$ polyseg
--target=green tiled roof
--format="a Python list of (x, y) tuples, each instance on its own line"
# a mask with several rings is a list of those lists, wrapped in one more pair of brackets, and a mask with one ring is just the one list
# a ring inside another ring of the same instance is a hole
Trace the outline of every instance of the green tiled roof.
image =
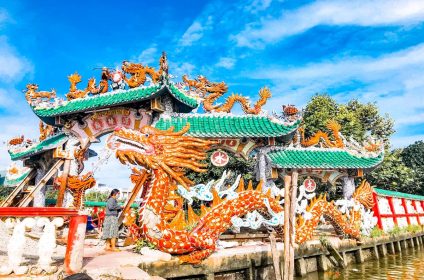
[(186, 135), (200, 137), (277, 137), (284, 136), (292, 132), (298, 127), (300, 120), (293, 123), (285, 123), (281, 121), (272, 119), (266, 116), (248, 115), (239, 116), (228, 114), (217, 115), (207, 114), (186, 114), (188, 115), (168, 116), (162, 116), (154, 127), (164, 130), (174, 125), (175, 130), (177, 131), (181, 129), (188, 123), (190, 123), (190, 129)]
[(14, 153), (9, 151), (12, 160), (16, 160), (36, 154), (45, 150), (49, 150), (54, 148), (61, 144), (69, 138), (64, 134), (62, 133), (51, 137), (34, 145), (26, 150), (21, 152)]
[(374, 157), (367, 157), (353, 154), (341, 149), (305, 149), (287, 148), (289, 149), (274, 151), (268, 153), (269, 158), (274, 166), (280, 168), (343, 168), (347, 169), (364, 168), (371, 168), (377, 166), (383, 159), (384, 155), (382, 153)]
[[(95, 109), (107, 107), (113, 105), (127, 104), (133, 102), (145, 100), (150, 98), (156, 94), (163, 88), (158, 84), (152, 86), (112, 92), (88, 97), (65, 102), (64, 104), (53, 108), (33, 108), (33, 110), (37, 116), (41, 118), (58, 116), (67, 114), (87, 111)], [(193, 108), (197, 108), (198, 104), (196, 99), (187, 95), (182, 92), (172, 84), (165, 86), (174, 97), (181, 102)]]
[(393, 197), (410, 199), (415, 200), (424, 200), (424, 196), (416, 195), (412, 194), (404, 193), (393, 191), (375, 188), (374, 189), (374, 190), (378, 195), (383, 196), (388, 196)]
[(199, 104), (197, 100), (195, 98), (188, 96), (179, 89), (173, 84), (169, 84), (169, 86), (168, 87), (171, 93), (176, 99), (185, 104), (193, 108), (197, 108)]

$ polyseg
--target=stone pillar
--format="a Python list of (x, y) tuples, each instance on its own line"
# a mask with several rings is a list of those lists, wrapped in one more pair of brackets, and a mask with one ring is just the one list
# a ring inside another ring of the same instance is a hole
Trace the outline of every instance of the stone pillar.
[(327, 271), (329, 268), (327, 261), (327, 259), (325, 255), (319, 255), (317, 258), (317, 263), (318, 271), (323, 272)]
[(343, 191), (343, 195), (345, 199), (351, 199), (355, 191), (355, 184), (354, 179), (353, 177), (345, 176), (347, 177), (343, 177), (343, 186), (342, 184)]
[(400, 241), (395, 241), (394, 243), (393, 241), (395, 252), (400, 253), (402, 251)]
[(379, 251), (377, 245), (374, 245), (373, 249), (372, 250), (372, 254), (376, 260), (378, 260), (380, 256), (379, 255)]
[(300, 258), (295, 261), (295, 269), (297, 276), (302, 276), (302, 277), (306, 275), (307, 274), (306, 263), (305, 259), (304, 258)]
[(363, 263), (364, 261), (364, 256), (362, 250), (363, 249), (358, 249), (355, 253), (355, 258), (357, 263)]
[(389, 254), (395, 254), (395, 249), (394, 242), (390, 242), (392, 243), (388, 243), (387, 246), (387, 250)]
[(85, 234), (86, 230), (87, 216), (83, 215), (71, 217), (69, 228), (67, 244), (65, 259), (64, 261), (66, 274), (74, 274), (80, 272), (82, 268), (83, 264), (83, 257)]
[(385, 257), (387, 254), (387, 249), (385, 244), (382, 244), (378, 246), (378, 252), (381, 257)]
[[(39, 191), (35, 193), (34, 197), (33, 206), (36, 207), (45, 207), (45, 200), (46, 190), (47, 188), (45, 184)], [(44, 176), (46, 172), (44, 166), (40, 166), (42, 165), (36, 167), (35, 185), (37, 185), (41, 180)]]

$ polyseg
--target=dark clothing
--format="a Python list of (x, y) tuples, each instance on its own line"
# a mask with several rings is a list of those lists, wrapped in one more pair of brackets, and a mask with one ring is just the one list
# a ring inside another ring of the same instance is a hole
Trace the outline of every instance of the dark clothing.
[(106, 216), (113, 216), (117, 217), (119, 212), (122, 210), (121, 206), (119, 206), (116, 199), (112, 197), (110, 197), (107, 202), (106, 209)]

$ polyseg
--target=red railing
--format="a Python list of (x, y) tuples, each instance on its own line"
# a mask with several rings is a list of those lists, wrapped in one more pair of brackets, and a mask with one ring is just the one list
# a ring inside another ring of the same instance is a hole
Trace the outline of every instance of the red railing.
[[(420, 225), (424, 225), (424, 211), (419, 212), (420, 210), (424, 210), (424, 201), (397, 197), (392, 197), (385, 195), (380, 195), (374, 191), (373, 195), (374, 203), (375, 203), (373, 208), (374, 216), (378, 218), (377, 224), (380, 229), (384, 229), (385, 219), (392, 219), (394, 225), (399, 225), (398, 219), (405, 217), (408, 225), (415, 224)], [(381, 205), (379, 205), (378, 201), (378, 197), (387, 199), (387, 202), (389, 206), (391, 213), (381, 213)], [(397, 199), (401, 200), (402, 211), (395, 211), (401, 209), (396, 209), (393, 200)], [(408, 201), (410, 201), (415, 213), (409, 211), (407, 204)], [(416, 224), (415, 219), (411, 219), (416, 217)], [(419, 209), (418, 205), (422, 207)], [(397, 213), (399, 212), (405, 212), (403, 213)]]
[(0, 217), (34, 217), (32, 218), (40, 217), (70, 217), (69, 228), (65, 258), (64, 262), (65, 268), (65, 272), (68, 274), (73, 274), (79, 272), (82, 268), (84, 242), (87, 219), (87, 215), (80, 215), (78, 211), (73, 209), (57, 207), (0, 207)]

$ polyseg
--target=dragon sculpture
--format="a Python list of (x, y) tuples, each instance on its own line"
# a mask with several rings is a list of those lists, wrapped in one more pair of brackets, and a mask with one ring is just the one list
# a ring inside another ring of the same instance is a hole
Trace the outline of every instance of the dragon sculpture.
[(154, 68), (148, 66), (144, 66), (140, 63), (133, 63), (126, 61), (125, 60), (122, 64), (122, 69), (124, 73), (130, 74), (130, 78), (124, 77), (125, 82), (127, 83), (130, 88), (133, 88), (138, 87), (142, 85), (146, 82), (146, 75), (150, 76), (151, 80), (152, 78), (153, 83), (155, 83), (159, 80), (161, 73), (160, 71), (156, 72)]
[[(305, 139), (305, 130), (302, 126), (298, 129), (301, 135), (300, 143), (302, 147), (307, 147), (314, 146), (319, 144), (324, 147), (329, 148), (344, 148), (344, 143), (340, 133), (341, 125), (334, 120), (330, 120), (327, 125), (327, 127), (332, 133), (332, 138), (335, 140), (331, 140), (329, 134), (320, 130), (310, 137)], [(294, 139), (294, 142), (297, 142), (297, 139)]]
[(36, 84), (27, 84), (26, 87), (27, 89), (25, 93), (25, 97), (28, 103), (30, 103), (35, 99), (37, 99), (42, 100), (44, 97), (48, 102), (51, 98), (52, 99), (56, 98), (56, 93), (54, 89), (53, 88), (51, 92), (45, 91), (37, 91), (38, 89), (38, 85)]
[[(181, 198), (174, 192), (181, 187), (187, 189), (193, 185), (191, 181), (185, 177), (184, 169), (190, 169), (197, 172), (204, 172), (206, 165), (200, 162), (206, 158), (206, 152), (215, 142), (183, 135), (190, 129), (188, 124), (180, 131), (174, 133), (173, 128), (164, 131), (148, 126), (144, 127), (141, 131), (135, 131), (122, 128), (118, 129), (107, 139), (107, 147), (115, 152), (116, 156), (123, 164), (141, 166), (142, 170), (133, 169), (132, 182), (137, 182), (142, 176), (143, 172), (149, 172), (150, 178), (146, 181), (141, 195), (142, 201), (139, 214), (139, 225), (134, 224), (129, 228), (135, 237), (145, 239), (152, 243), (156, 248), (169, 253), (179, 255), (180, 261), (195, 264), (200, 262), (211, 254), (216, 249), (216, 242), (221, 234), (232, 225), (232, 218), (241, 217), (256, 210), (260, 213), (282, 213), (283, 209), (278, 198), (272, 197), (270, 191), (263, 193), (260, 183), (257, 189), (253, 190), (251, 183), (246, 190), (241, 180), (237, 190), (237, 196), (220, 197), (216, 190), (212, 190), (213, 200), (208, 208), (202, 204), (200, 217), (193, 210), (189, 205), (187, 212), (183, 210)], [(332, 223), (337, 232), (352, 238), (359, 238), (361, 213), (353, 208), (349, 213), (343, 213), (334, 202), (328, 202), (324, 195), (312, 201), (306, 210), (310, 217), (299, 216), (296, 229), (297, 235), (296, 240), (299, 244), (310, 239), (322, 216)], [(362, 184), (355, 193), (354, 200), (367, 208), (372, 207), (372, 190), (368, 184)], [(282, 232), (281, 224), (277, 224), (277, 232)]]
[(54, 127), (46, 124), (45, 125), (43, 121), (40, 121), (39, 126), (40, 135), (39, 137), (39, 141), (43, 141), (44, 140), (48, 137), (52, 135), (54, 132)]
[(78, 90), (76, 85), (81, 82), (82, 77), (76, 71), (75, 73), (68, 76), (68, 79), (70, 83), (70, 89), (68, 93), (66, 94), (67, 100), (71, 100), (75, 99), (82, 98), (86, 97), (89, 92), (87, 89), (83, 90)]
[(227, 98), (224, 104), (220, 105), (214, 105), (217, 99), (223, 95), (228, 91), (227, 85), (223, 82), (217, 83), (208, 81), (204, 76), (200, 76), (195, 80), (190, 80), (187, 75), (183, 75), (182, 79), (184, 83), (188, 86), (190, 91), (193, 88), (197, 89), (203, 96), (203, 106), (206, 112), (224, 112), (229, 113), (237, 102), (240, 104), (245, 114), (254, 114), (256, 115), (260, 113), (263, 107), (271, 96), (269, 88), (265, 87), (259, 90), (259, 99), (252, 107), (248, 98), (243, 96), (239, 94), (233, 94)]
[(352, 206), (343, 213), (338, 207), (338, 203), (333, 201), (328, 202), (325, 195), (321, 195), (317, 198), (313, 198), (306, 209), (309, 216), (308, 219), (301, 215), (297, 216), (296, 235), (296, 243), (303, 243), (311, 239), (312, 239), (314, 231), (318, 225), (321, 217), (330, 222), (338, 235), (343, 236), (347, 236), (358, 240), (361, 236), (362, 213), (361, 208), (362, 207), (369, 210), (374, 206), (373, 195), (372, 197), (373, 190), (369, 183), (364, 180), (356, 190), (352, 198)]
[[(76, 209), (80, 209), (82, 206), (84, 199), (84, 195), (86, 190), (91, 188), (95, 186), (96, 182), (91, 171), (86, 174), (81, 176), (68, 176), (67, 183), (67, 187), (70, 191), (72, 193), (73, 199), (73, 205)], [(62, 177), (58, 177), (54, 184), (59, 187), (62, 180)]]
[(139, 211), (140, 237), (146, 239), (161, 250), (173, 254), (178, 254), (181, 262), (198, 263), (210, 255), (216, 249), (216, 242), (220, 235), (231, 226), (231, 218), (235, 216), (242, 216), (254, 210), (268, 210), (267, 205), (274, 213), (281, 213), (283, 210), (278, 201), (271, 197), (270, 193), (265, 194), (260, 191), (250, 190), (240, 192), (238, 197), (233, 199), (224, 199), (221, 203), (213, 205), (212, 209), (193, 225), (191, 230), (175, 228), (182, 216), (179, 210), (171, 222), (167, 222), (164, 211), (172, 192), (177, 189), (177, 184), (187, 188), (191, 183), (184, 175), (184, 169), (190, 169), (197, 172), (204, 172), (207, 165), (199, 162), (206, 158), (206, 152), (215, 142), (183, 135), (189, 130), (189, 124), (180, 131), (174, 133), (173, 128), (163, 131), (147, 126), (143, 128), (141, 132), (124, 129), (118, 129), (108, 138), (107, 143), (109, 148), (116, 151), (116, 157), (124, 164), (130, 164), (139, 165), (151, 172), (151, 177)]

